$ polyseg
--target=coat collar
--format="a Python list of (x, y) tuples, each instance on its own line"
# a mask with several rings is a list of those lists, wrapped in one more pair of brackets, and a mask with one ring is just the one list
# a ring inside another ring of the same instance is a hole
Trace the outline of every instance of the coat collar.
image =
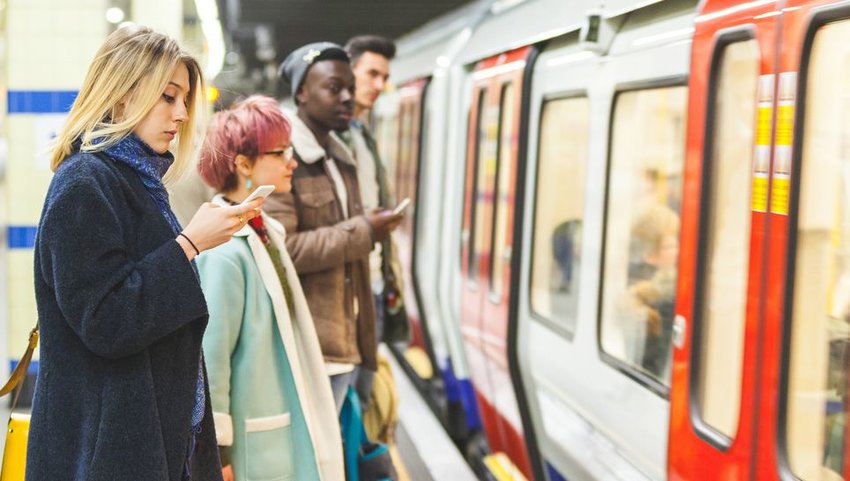
[[(261, 210), (261, 215), (263, 219), (263, 222), (267, 230), (272, 231), (276, 233), (283, 238), (285, 238), (285, 228), (281, 223), (267, 215), (265, 212)], [(257, 236), (256, 232), (246, 223), (241, 229), (233, 234), (234, 237), (242, 237)], [(225, 200), (223, 194), (217, 194), (213, 197), (212, 202), (223, 207), (229, 206), (232, 204)]]
[[(284, 110), (284, 114), (290, 121), (292, 125), (292, 134), (291, 139), (295, 150), (302, 161), (308, 164), (312, 164), (326, 157), (326, 153), (306, 124), (299, 118), (295, 112), (288, 110)], [(344, 162), (356, 166), (353, 154), (345, 142), (338, 137), (336, 133), (331, 131), (329, 141), (329, 150), (328, 154), (338, 161)]]

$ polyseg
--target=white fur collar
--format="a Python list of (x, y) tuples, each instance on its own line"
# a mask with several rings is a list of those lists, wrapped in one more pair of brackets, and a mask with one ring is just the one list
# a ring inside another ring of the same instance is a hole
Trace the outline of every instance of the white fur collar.
[[(324, 149), (320, 145), (312, 132), (302, 120), (298, 117), (296, 113), (289, 110), (284, 109), (284, 114), (290, 121), (292, 125), (292, 143), (296, 151), (303, 162), (310, 164), (314, 163), (324, 158), (326, 154)], [(351, 151), (345, 143), (332, 131), (329, 141), (329, 153), (335, 160), (348, 163), (352, 165), (356, 165)]]

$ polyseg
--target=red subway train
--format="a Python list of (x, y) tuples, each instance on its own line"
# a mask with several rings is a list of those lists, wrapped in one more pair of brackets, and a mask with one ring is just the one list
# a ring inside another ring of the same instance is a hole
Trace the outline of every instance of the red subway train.
[(850, 2), (827, 0), (610, 0), (602, 4), (585, 0), (500, 0), (475, 2), (430, 23), (400, 40), (391, 75), (397, 87), (383, 96), (373, 112), (375, 132), (399, 198), (413, 201), (396, 239), (405, 273), (405, 303), (415, 329), (410, 347), (394, 346), (396, 354), (448, 431), (484, 479), (675, 481), (756, 480), (850, 481), (848, 425), (850, 378)]

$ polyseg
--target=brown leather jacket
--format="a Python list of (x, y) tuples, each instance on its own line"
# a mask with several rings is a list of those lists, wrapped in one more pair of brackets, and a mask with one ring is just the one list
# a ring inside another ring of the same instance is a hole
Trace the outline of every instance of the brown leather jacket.
[(368, 256), (374, 245), (371, 227), (363, 213), (353, 157), (344, 143), (332, 135), (327, 155), (333, 157), (346, 187), (348, 199), (347, 206), (349, 216), (346, 220), (325, 160), (325, 152), (309, 129), (296, 115), (287, 113), (293, 127), (292, 136), (298, 167), (294, 172), (291, 193), (271, 194), (263, 206), (265, 212), (283, 224), (287, 232), (286, 246), (297, 271), (312, 314), (325, 360), (331, 362), (359, 364), (371, 370), (376, 370), (375, 308), (371, 290)]

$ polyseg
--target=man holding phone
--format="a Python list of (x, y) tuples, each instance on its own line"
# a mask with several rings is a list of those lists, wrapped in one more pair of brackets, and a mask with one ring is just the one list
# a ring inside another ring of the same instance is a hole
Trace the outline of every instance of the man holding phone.
[(355, 384), (358, 366), (373, 372), (377, 367), (377, 345), (375, 337), (375, 308), (370, 286), (368, 256), (375, 242), (386, 240), (403, 217), (386, 210), (364, 212), (357, 180), (357, 168), (349, 150), (331, 131), (348, 126), (353, 112), (354, 79), (346, 52), (340, 46), (327, 42), (307, 44), (291, 53), (280, 66), (280, 75), (288, 80), (297, 109), (296, 114), (287, 114), (292, 124), (292, 141), (298, 166), (293, 175), (291, 192), (271, 194), (265, 204), (265, 211), (283, 224), (286, 230), (286, 245), (298, 274), (313, 317), (338, 411), (349, 385)]
[[(345, 47), (350, 57), (356, 84), (354, 103), (354, 116), (347, 130), (337, 132), (353, 152), (357, 165), (358, 177), (364, 208), (367, 212), (381, 208), (393, 208), (393, 213), (402, 214), (412, 200), (404, 199), (396, 205), (392, 198), (385, 168), (380, 158), (376, 142), (367, 125), (369, 114), (377, 99), (384, 90), (389, 74), (389, 63), (395, 56), (396, 45), (389, 39), (374, 35), (362, 35), (350, 38)], [(410, 332), (399, 281), (401, 272), (391, 236), (377, 245), (369, 257), (371, 285), (375, 297), (377, 334), (378, 341), (395, 342), (408, 340)], [(357, 377), (357, 391), (365, 407), (370, 401), (372, 385), (372, 374), (367, 372)]]

